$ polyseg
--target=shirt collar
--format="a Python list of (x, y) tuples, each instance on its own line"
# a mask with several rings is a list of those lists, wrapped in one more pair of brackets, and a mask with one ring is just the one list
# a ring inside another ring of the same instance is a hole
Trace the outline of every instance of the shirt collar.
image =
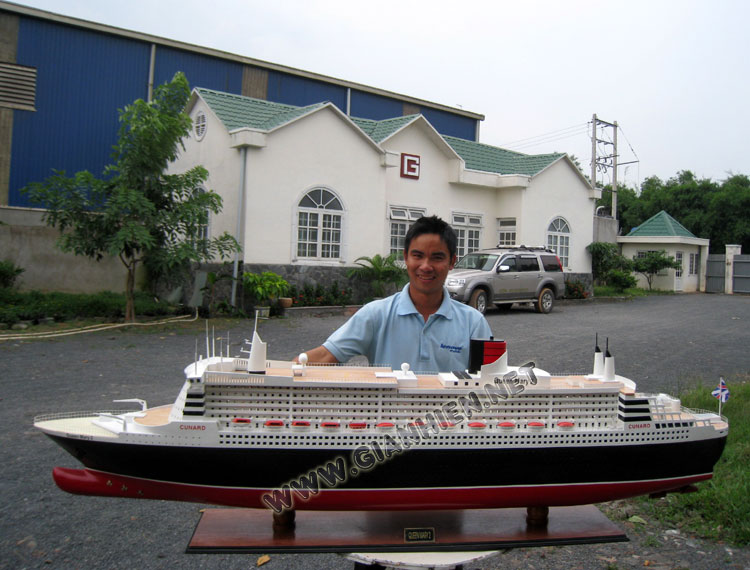
[[(398, 315), (419, 314), (408, 292), (409, 288), (409, 284), (407, 283), (398, 295)], [(435, 314), (436, 315), (449, 319), (453, 319), (453, 311), (449, 291), (443, 286), (443, 298), (441, 304)]]

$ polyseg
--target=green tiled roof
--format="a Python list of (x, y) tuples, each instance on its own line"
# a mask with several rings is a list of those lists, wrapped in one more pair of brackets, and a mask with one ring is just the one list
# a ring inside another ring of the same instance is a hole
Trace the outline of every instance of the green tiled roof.
[(374, 120), (357, 118), (352, 118), (352, 121), (364, 131), (374, 142), (379, 143), (383, 140), (414, 120), (419, 115), (409, 115), (407, 116), (398, 117), (378, 121)]
[[(229, 131), (244, 127), (255, 128), (261, 130), (270, 130), (325, 105), (320, 103), (304, 107), (283, 104), (196, 87), (197, 92), (207, 103)], [(528, 155), (450, 136), (442, 137), (464, 161), (468, 169), (510, 175), (514, 174), (530, 176), (537, 174), (564, 155), (560, 153), (536, 155)], [(361, 130), (377, 144), (416, 119), (419, 115), (411, 115), (379, 120), (356, 118), (350, 118)]]
[(538, 173), (564, 155), (560, 153), (556, 153), (536, 155), (528, 155), (480, 143), (448, 136), (444, 136), (445, 141), (464, 159), (467, 169), (504, 174), (516, 174), (532, 176)]
[(696, 238), (696, 236), (663, 210), (631, 230), (628, 236), (675, 236)]
[(239, 128), (248, 127), (263, 130), (270, 130), (324, 105), (324, 102), (304, 107), (293, 106), (216, 91), (200, 88), (195, 89), (216, 114), (229, 131)]

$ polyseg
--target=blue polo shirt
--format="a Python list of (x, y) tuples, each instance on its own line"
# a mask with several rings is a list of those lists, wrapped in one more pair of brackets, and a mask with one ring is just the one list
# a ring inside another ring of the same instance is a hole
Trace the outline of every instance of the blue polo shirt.
[(363, 355), (367, 357), (371, 365), (383, 365), (398, 370), (403, 362), (408, 362), (412, 371), (433, 373), (467, 369), (469, 360), (469, 344), (471, 338), (489, 339), (492, 333), (484, 316), (473, 308), (450, 298), (448, 291), (444, 289), (442, 304), (436, 313), (431, 315), (426, 323), (409, 296), (407, 284), (402, 291), (384, 299), (374, 301), (365, 305), (327, 339), (323, 346), (331, 352), (339, 362), (347, 362), (352, 356)]

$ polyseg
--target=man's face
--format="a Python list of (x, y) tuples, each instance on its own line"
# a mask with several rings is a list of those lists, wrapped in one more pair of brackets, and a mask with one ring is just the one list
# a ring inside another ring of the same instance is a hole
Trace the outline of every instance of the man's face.
[(447, 246), (438, 234), (425, 233), (413, 238), (410, 244), (408, 252), (404, 253), (405, 262), (410, 281), (410, 288), (423, 294), (430, 294), (441, 292), (448, 273), (454, 266), (456, 259), (455, 255), (451, 257)]

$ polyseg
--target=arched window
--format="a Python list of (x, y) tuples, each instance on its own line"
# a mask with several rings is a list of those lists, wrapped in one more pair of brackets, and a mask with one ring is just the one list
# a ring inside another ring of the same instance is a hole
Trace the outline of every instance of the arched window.
[(341, 257), (341, 237), (343, 209), (340, 201), (333, 192), (324, 188), (315, 188), (307, 193), (300, 201), (298, 207), (297, 230), (297, 257), (304, 258), (337, 259)]
[(569, 267), (570, 231), (568, 223), (562, 217), (556, 217), (549, 225), (547, 229), (547, 246), (554, 251), (555, 251), (564, 267)]

